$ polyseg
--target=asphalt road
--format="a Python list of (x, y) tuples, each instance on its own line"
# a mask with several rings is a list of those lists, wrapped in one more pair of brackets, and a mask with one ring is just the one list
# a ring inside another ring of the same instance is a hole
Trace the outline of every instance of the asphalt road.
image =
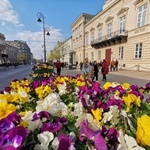
[(7, 70), (4, 70), (1, 66), (0, 71), (0, 91), (4, 90), (5, 87), (9, 86), (11, 81), (15, 79), (17, 79), (21, 80), (26, 77), (26, 79), (29, 75), (31, 71), (31, 65), (26, 65), (22, 66), (18, 66), (17, 68), (12, 67), (8, 67)]

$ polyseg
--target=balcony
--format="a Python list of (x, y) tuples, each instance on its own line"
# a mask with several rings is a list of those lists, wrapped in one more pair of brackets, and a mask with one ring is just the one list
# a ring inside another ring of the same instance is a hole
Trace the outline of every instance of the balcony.
[(118, 44), (127, 42), (128, 32), (126, 31), (123, 32), (119, 30), (119, 31), (112, 32), (111, 34), (107, 35), (106, 35), (91, 42), (91, 46), (96, 49), (105, 47)]

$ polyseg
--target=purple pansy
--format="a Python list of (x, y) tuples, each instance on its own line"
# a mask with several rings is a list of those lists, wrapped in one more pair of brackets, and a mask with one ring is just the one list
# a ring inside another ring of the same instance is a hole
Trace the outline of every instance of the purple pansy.
[(71, 138), (65, 134), (62, 133), (58, 135), (59, 144), (58, 149), (59, 150), (69, 150), (67, 149), (74, 150), (75, 149), (72, 142), (72, 138)]
[(56, 123), (44, 123), (41, 128), (40, 131), (42, 132), (46, 131), (53, 132), (53, 133), (59, 131), (63, 126), (61, 125), (63, 124), (58, 121), (54, 122)]
[(47, 120), (50, 116), (50, 113), (46, 111), (42, 111), (38, 113), (35, 113), (33, 116), (32, 122), (33, 121), (40, 119), (47, 118)]
[(81, 123), (80, 123), (79, 138), (81, 141), (84, 141), (85, 139), (89, 140), (93, 140), (94, 146), (97, 150), (107, 150), (107, 146), (104, 139), (101, 135), (101, 133), (100, 135), (101, 131), (94, 132), (93, 130), (88, 127), (88, 122), (87, 120), (85, 121)]

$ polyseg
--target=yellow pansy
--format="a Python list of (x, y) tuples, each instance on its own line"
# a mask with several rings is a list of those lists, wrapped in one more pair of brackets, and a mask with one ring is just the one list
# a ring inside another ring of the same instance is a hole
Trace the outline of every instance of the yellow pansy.
[(136, 138), (138, 143), (145, 146), (150, 146), (150, 127), (149, 129), (150, 125), (150, 117), (146, 115), (143, 115), (143, 117), (142, 115), (140, 119), (139, 117), (137, 123), (137, 127)]
[(24, 121), (21, 121), (20, 124), (20, 126), (22, 126), (26, 128), (27, 126), (28, 128), (28, 123)]
[(125, 96), (123, 96), (123, 100), (125, 103), (127, 107), (127, 111), (129, 111), (131, 107), (135, 104), (139, 106), (140, 106), (141, 101), (139, 96), (138, 98), (137, 96), (133, 94), (129, 94)]
[(96, 110), (92, 109), (91, 111), (97, 123), (100, 124), (100, 120), (102, 119), (101, 115), (102, 117), (102, 110), (98, 108)]
[(16, 89), (20, 86), (20, 82), (18, 81), (13, 81), (10, 83), (10, 87), (14, 88), (12, 89)]
[(0, 102), (0, 119), (6, 118), (9, 114), (15, 111), (16, 111), (16, 109), (15, 105), (11, 104), (9, 104), (6, 102)]
[(103, 86), (103, 87), (105, 90), (112, 86), (112, 84), (110, 82), (106, 82)]
[(141, 101), (140, 96), (139, 96), (135, 98), (135, 104), (138, 106), (140, 106)]
[(38, 95), (39, 98), (42, 98), (43, 96), (43, 86), (41, 86), (35, 89), (35, 90)]
[(39, 98), (44, 98), (45, 97), (52, 91), (49, 85), (44, 86), (46, 87), (42, 86), (41, 86), (35, 89), (36, 93), (37, 93)]
[(11, 102), (13, 101), (14, 95), (8, 94), (0, 94), (0, 101), (4, 101)]
[(29, 85), (29, 80), (27, 78), (26, 80), (22, 80), (21, 83), (24, 85)]
[(80, 87), (81, 86), (85, 86), (86, 85), (85, 82), (79, 81), (78, 80), (76, 84), (78, 84), (76, 85)]
[(130, 88), (130, 84), (128, 83), (123, 83), (122, 86), (124, 89), (129, 89)]

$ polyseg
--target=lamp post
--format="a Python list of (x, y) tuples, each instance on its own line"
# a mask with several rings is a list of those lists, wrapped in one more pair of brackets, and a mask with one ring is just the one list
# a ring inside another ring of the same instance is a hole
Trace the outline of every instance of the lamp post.
[[(40, 13), (37, 13), (38, 20), (36, 21), (41, 22), (43, 22), (43, 31), (44, 43), (43, 48), (44, 46), (44, 62), (46, 62), (46, 47), (45, 34), (48, 35), (50, 35), (49, 31), (51, 30), (47, 27), (45, 27), (45, 23), (44, 20), (45, 18), (43, 14), (39, 12)], [(41, 21), (41, 19), (42, 19), (42, 20)]]

